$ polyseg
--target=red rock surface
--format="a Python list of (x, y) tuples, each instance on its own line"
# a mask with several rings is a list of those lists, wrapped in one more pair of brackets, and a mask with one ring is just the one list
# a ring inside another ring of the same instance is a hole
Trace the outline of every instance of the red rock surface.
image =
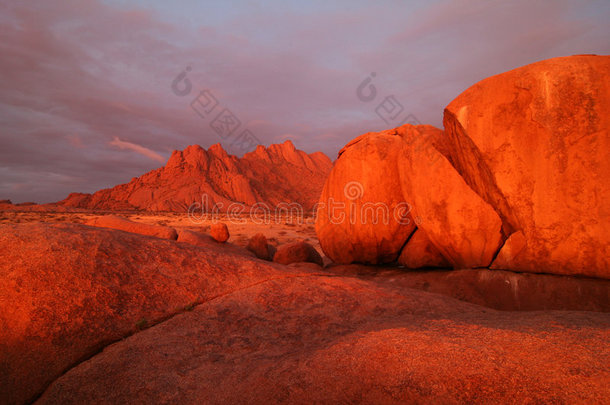
[(413, 288), (447, 296), (475, 304), (503, 311), (527, 311), (550, 310), (610, 312), (610, 280), (545, 274), (519, 273), (501, 270), (473, 269), (448, 270), (444, 269), (408, 271), (395, 267), (378, 267), (352, 264), (350, 265), (329, 265), (324, 270), (337, 275), (355, 277), (391, 288)]
[(307, 262), (316, 264), (320, 266), (324, 265), (322, 258), (320, 255), (312, 245), (306, 242), (300, 241), (284, 244), (279, 246), (273, 256), (273, 260), (274, 262), (286, 265), (293, 263)]
[(222, 243), (226, 242), (229, 238), (230, 236), (228, 228), (226, 224), (224, 223), (215, 223), (210, 226), (210, 236), (216, 241)]
[(521, 250), (509, 245), (513, 257), (504, 257), (502, 267), (520, 271), (610, 277), (610, 211), (608, 202), (610, 198), (610, 161), (608, 157), (610, 144), (610, 56), (572, 56), (551, 59), (529, 65), (483, 80), (465, 91), (446, 107), (444, 122), (451, 153), (450, 160), (474, 191), (493, 206), (502, 218), (507, 236), (520, 229), (525, 239)]
[[(405, 201), (412, 205), (411, 216), (437, 250), (456, 268), (488, 267), (524, 272), (559, 274), (610, 278), (610, 211), (607, 203), (610, 199), (610, 161), (607, 157), (610, 149), (610, 57), (589, 55), (550, 59), (529, 65), (483, 80), (465, 91), (446, 107), (444, 120), (445, 132), (429, 127), (408, 125), (376, 134), (365, 134), (349, 142), (333, 168), (325, 186), (321, 204), (330, 197), (341, 200), (340, 186), (350, 180), (364, 184), (365, 199), (357, 200), (358, 207), (365, 202), (380, 201), (387, 204)], [(379, 263), (394, 260), (405, 248), (411, 258), (425, 257), (429, 252), (415, 250), (415, 246), (402, 246), (406, 239), (401, 228), (367, 224), (332, 224), (323, 210), (316, 228), (322, 247), (329, 258), (338, 263)], [(394, 141), (390, 149), (382, 139), (391, 133), (400, 135), (404, 143)], [(397, 177), (402, 185), (402, 195), (395, 190)]]
[(214, 242), (216, 249), (199, 247), (170, 240), (75, 224), (19, 224), (0, 226), (0, 404), (15, 404), (28, 402), (66, 369), (96, 353), (104, 346), (135, 332), (140, 327), (153, 324), (192, 305), (274, 277), (287, 277), (303, 273), (303, 270), (284, 268), (280, 271), (276, 265), (245, 257), (249, 252), (242, 248), (243, 255), (230, 254), (225, 246)]
[(406, 268), (413, 269), (433, 267), (440, 268), (448, 268), (452, 265), (443, 256), (439, 250), (432, 243), (423, 229), (418, 228), (414, 232), (402, 250), (397, 262)]
[[(499, 312), (438, 295), (409, 289), (402, 281), (374, 277), (359, 280), (350, 275), (317, 271), (302, 264), (288, 267), (229, 253), (229, 244), (209, 243), (217, 249), (146, 236), (74, 224), (21, 224), (0, 226), (0, 403), (27, 403), (51, 383), (37, 403), (202, 403), (286, 402), (291, 403), (383, 402), (546, 402), (551, 401), (599, 403), (610, 394), (607, 382), (610, 315), (590, 312)], [(544, 277), (538, 284), (546, 297), (566, 297), (550, 289), (549, 276), (526, 275), (529, 279)], [(579, 284), (579, 293), (600, 297), (591, 285)], [(466, 282), (458, 284), (459, 277), (446, 285), (476, 285), (478, 277), (463, 277)], [(498, 289), (482, 283), (477, 292), (498, 295)], [(608, 281), (594, 280), (602, 288), (608, 298)], [(519, 277), (517, 291), (524, 288)]]
[[(406, 133), (403, 137), (407, 146), (401, 149), (399, 163), (399, 176), (404, 196), (412, 206), (411, 215), (417, 219), (418, 229), (422, 229), (432, 243), (451, 264), (455, 268), (489, 267), (504, 239), (501, 232), (502, 222), (495, 210), (468, 186), (464, 180), (447, 159), (434, 147), (432, 142), (418, 133)], [(444, 135), (438, 131), (438, 138)]]
[(237, 255), (253, 257), (254, 255), (250, 252), (229, 242), (220, 244), (214, 239), (210, 235), (199, 232), (188, 230), (179, 230), (177, 241), (204, 248), (214, 252), (221, 252), (221, 253)]
[(241, 158), (227, 154), (219, 143), (206, 150), (194, 144), (183, 151), (174, 151), (165, 166), (135, 178), (131, 182), (91, 194), (74, 193), (57, 204), (72, 207), (110, 210), (187, 211), (190, 206), (195, 214), (215, 206), (219, 212), (226, 212), (233, 203), (242, 204), (247, 208), (258, 202), (266, 205), (273, 211), (279, 203), (300, 203), (304, 210), (310, 210), (318, 200), (325, 179), (332, 165), (330, 159), (320, 152), (308, 154), (295, 148), (289, 140), (280, 145), (272, 145), (268, 148), (259, 145), (255, 151), (246, 154)]
[(174, 240), (177, 239), (177, 231), (173, 228), (164, 226), (147, 224), (135, 222), (119, 216), (113, 215), (106, 215), (92, 218), (85, 223), (88, 225), (98, 227), (115, 229), (133, 233)]
[(610, 395), (608, 360), (610, 353), (608, 346), (610, 319), (607, 314), (576, 312), (499, 312), (416, 290), (391, 291), (360, 280), (311, 276), (269, 281), (227, 294), (106, 348), (103, 352), (74, 368), (53, 383), (37, 404), (125, 403), (296, 403), (300, 404), (373, 403), (393, 404), (420, 403), (604, 403)]
[(341, 150), (323, 189), (316, 220), (316, 231), (321, 247), (326, 255), (335, 262), (340, 263), (360, 262), (374, 264), (396, 261), (405, 242), (416, 226), (408, 215), (408, 207), (405, 202), (398, 177), (398, 155), (404, 143), (396, 129), (377, 133), (368, 133), (352, 140)]
[(246, 248), (250, 251), (254, 253), (257, 258), (265, 260), (272, 260), (275, 253), (275, 251), (271, 249), (265, 236), (261, 233), (257, 233), (251, 237)]

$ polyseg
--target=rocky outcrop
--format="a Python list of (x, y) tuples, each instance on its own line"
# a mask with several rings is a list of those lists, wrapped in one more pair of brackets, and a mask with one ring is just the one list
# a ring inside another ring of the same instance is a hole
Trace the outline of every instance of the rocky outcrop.
[(507, 267), (515, 270), (610, 277), (610, 234), (607, 230), (610, 222), (610, 213), (607, 202), (610, 197), (610, 183), (607, 179), (610, 168), (608, 153), (610, 149), (610, 56), (571, 56), (534, 63), (481, 81), (464, 92), (447, 106), (444, 120), (447, 139), (452, 145), (451, 161), (468, 184), (483, 198), (494, 207), (503, 220), (507, 235), (520, 231), (523, 237), (523, 246), (516, 250), (512, 242), (505, 248), (511, 251), (510, 258), (505, 257), (494, 267)]
[(85, 222), (87, 225), (104, 228), (109, 228), (139, 234), (174, 240), (177, 239), (178, 235), (175, 229), (166, 226), (146, 224), (132, 221), (125, 218), (113, 215), (106, 215), (93, 218)]
[(224, 223), (215, 223), (210, 226), (210, 236), (216, 241), (220, 243), (224, 243), (229, 239), (230, 235), (227, 225)]
[[(417, 218), (418, 230), (423, 230), (430, 241), (451, 264), (455, 268), (465, 268), (488, 267), (491, 263), (503, 240), (501, 219), (494, 209), (470, 188), (451, 164), (433, 145), (431, 141), (417, 133), (405, 131), (403, 138), (406, 144), (401, 151), (398, 174), (400, 179), (405, 200), (412, 204), (412, 216)], [(410, 246), (409, 252), (413, 250)]]
[[(363, 186), (355, 206), (380, 203), (390, 208), (402, 202), (408, 204), (414, 225), (401, 226), (397, 223), (377, 225), (328, 221), (329, 213), (325, 211), (318, 217), (316, 227), (321, 246), (329, 258), (338, 263), (380, 263), (398, 258), (408, 267), (447, 260), (455, 268), (487, 267), (526, 272), (574, 275), (610, 278), (610, 214), (606, 202), (610, 197), (610, 183), (607, 178), (610, 168), (607, 152), (610, 148), (610, 107), (610, 56), (574, 56), (552, 59), (522, 67), (481, 81), (464, 92), (446, 107), (444, 121), (445, 131), (409, 125), (376, 134), (365, 134), (348, 143), (337, 160), (326, 183), (320, 203), (324, 205), (329, 198), (345, 202), (339, 191), (349, 180)], [(409, 246), (409, 235), (415, 226), (422, 231), (442, 257), (436, 261), (428, 255), (433, 251), (424, 243)], [(390, 148), (384, 139), (389, 134), (396, 134)], [(365, 142), (370, 155), (357, 148)], [(385, 151), (381, 164), (379, 151)]]
[(224, 212), (236, 209), (248, 209), (257, 203), (266, 205), (272, 212), (278, 204), (299, 203), (304, 210), (310, 210), (317, 201), (324, 182), (332, 164), (324, 154), (317, 152), (309, 155), (295, 148), (290, 140), (280, 145), (271, 145), (268, 149), (260, 145), (252, 152), (246, 154), (241, 158), (228, 154), (219, 143), (206, 150), (197, 145), (188, 146), (184, 151), (174, 151), (165, 166), (133, 179), (128, 183), (91, 194), (74, 193), (56, 204), (62, 206), (108, 210), (187, 211), (191, 208), (191, 212), (195, 215), (210, 211)]
[(317, 209), (316, 224), (316, 232), (322, 248), (326, 255), (336, 262), (341, 263), (359, 262), (372, 264), (392, 262), (396, 260), (406, 240), (415, 228), (409, 213), (409, 206), (405, 203), (398, 176), (392, 175), (398, 172), (398, 158), (404, 144), (398, 131), (391, 130), (378, 133), (367, 133), (353, 140), (342, 149), (325, 184)]
[(315, 248), (309, 243), (302, 241), (284, 244), (279, 246), (273, 256), (273, 260), (274, 262), (286, 265), (293, 263), (302, 263), (300, 262), (314, 263), (320, 266), (324, 266), (322, 258)]
[(273, 260), (273, 256), (275, 255), (275, 249), (268, 242), (265, 236), (261, 233), (257, 233), (251, 237), (247, 245), (247, 250), (253, 252), (257, 258), (268, 261)]
[(65, 370), (97, 353), (105, 346), (195, 305), (232, 291), (276, 277), (289, 277), (303, 272), (286, 268), (280, 271), (272, 264), (249, 258), (246, 249), (240, 256), (232, 251), (238, 248), (212, 242), (204, 247), (114, 230), (74, 224), (38, 224), (0, 225), (0, 404), (28, 403)]
[[(229, 251), (230, 244), (218, 244), (209, 237), (203, 246), (83, 225), (37, 224), (0, 225), (0, 402), (8, 404), (35, 403), (245, 403), (254, 398), (265, 403), (440, 402), (520, 401), (547, 401), (550, 393), (557, 402), (599, 403), (608, 397), (607, 345), (610, 316), (592, 312), (501, 312), (415, 289), (399, 275), (362, 277), (303, 266), (293, 267), (266, 262)], [(607, 304), (608, 282), (555, 276), (523, 275), (477, 270), (473, 273), (436, 271), (402, 275), (424, 278), (429, 290), (455, 296), (456, 292), (509, 302), (513, 291), (524, 309), (537, 309), (535, 297), (540, 297), (596, 310), (585, 305), (595, 299)]]
[(51, 385), (37, 404), (57, 404), (159, 402), (220, 404), (258, 403), (321, 404), (354, 403), (401, 404), (408, 403), (544, 403), (550, 400), (560, 403), (604, 403), (610, 394), (607, 341), (610, 320), (606, 314), (569, 312), (536, 312), (504, 313), (457, 301), (443, 296), (410, 289), (394, 290), (351, 278), (311, 276), (270, 280), (217, 298), (112, 345), (88, 361), (73, 368)]

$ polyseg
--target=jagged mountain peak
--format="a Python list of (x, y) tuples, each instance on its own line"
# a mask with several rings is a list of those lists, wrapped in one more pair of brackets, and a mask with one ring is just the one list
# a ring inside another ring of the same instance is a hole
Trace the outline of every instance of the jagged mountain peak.
[(332, 164), (329, 158), (321, 152), (309, 154), (297, 149), (291, 141), (287, 140), (281, 144), (275, 144), (268, 147), (259, 144), (253, 152), (247, 153), (241, 158), (228, 154), (220, 143), (210, 146), (207, 150), (198, 145), (189, 145), (183, 151), (174, 150), (165, 166), (133, 179), (129, 183), (123, 184), (91, 194), (72, 194), (58, 204), (81, 208), (113, 210), (180, 211), (186, 211), (194, 203), (199, 203), (204, 197), (210, 206), (217, 204), (221, 210), (226, 209), (234, 201), (250, 206), (256, 203), (265, 203), (270, 207), (283, 202), (291, 203), (296, 202), (302, 205), (304, 209), (309, 209), (316, 203)]

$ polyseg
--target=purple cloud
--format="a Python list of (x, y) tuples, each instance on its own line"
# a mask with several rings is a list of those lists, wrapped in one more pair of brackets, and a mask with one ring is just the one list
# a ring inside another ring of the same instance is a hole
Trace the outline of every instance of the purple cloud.
[[(291, 138), (297, 147), (308, 152), (321, 150), (332, 158), (347, 141), (364, 132), (388, 128), (374, 110), (386, 96), (394, 95), (406, 111), (423, 123), (441, 126), (443, 107), (471, 84), (490, 75), (545, 58), (580, 53), (610, 53), (609, 5), (602, 1), (436, 1), (345, 2), (278, 2), (271, 5), (245, 1), (239, 8), (188, 1), (179, 6), (163, 2), (125, 4), (114, 0), (50, 1), (33, 3), (0, 1), (0, 128), (0, 199), (46, 202), (60, 200), (72, 191), (90, 192), (122, 183), (161, 165), (172, 151), (194, 143), (206, 147), (221, 141), (231, 153), (244, 154), (230, 139), (221, 139), (209, 125), (216, 113), (227, 107), (241, 123), (235, 134), (247, 129), (266, 146)], [(192, 110), (190, 103), (205, 88), (219, 101), (212, 115), (203, 117)], [(372, 83), (379, 93), (371, 103), (358, 100), (355, 89), (372, 72), (377, 72)], [(182, 97), (171, 90), (173, 80), (189, 66), (187, 77), (193, 89)]]

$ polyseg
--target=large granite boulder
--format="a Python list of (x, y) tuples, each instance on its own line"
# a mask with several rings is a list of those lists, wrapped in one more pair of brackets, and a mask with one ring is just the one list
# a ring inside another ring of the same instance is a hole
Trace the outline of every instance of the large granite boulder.
[(610, 183), (608, 179), (610, 171), (610, 113), (610, 56), (591, 56), (555, 58), (528, 65), (481, 81), (465, 91), (446, 107), (444, 122), (451, 162), (469, 186), (495, 209), (502, 219), (505, 232), (508, 236), (520, 231), (521, 235), (508, 240), (499, 261), (492, 266), (521, 271), (610, 277)]
[[(423, 230), (431, 242), (450, 263), (455, 268), (465, 268), (488, 267), (503, 242), (503, 236), (501, 230), (502, 222), (495, 210), (468, 186), (464, 180), (447, 159), (433, 146), (433, 142), (417, 134), (407, 134), (403, 138), (407, 146), (402, 149), (398, 173), (400, 178), (404, 196), (409, 198), (412, 208), (412, 215), (417, 221), (418, 229)], [(412, 250), (408, 242), (405, 249)]]
[(399, 153), (404, 144), (398, 131), (391, 130), (378, 133), (365, 134), (349, 142), (341, 151), (324, 186), (317, 211), (316, 230), (321, 247), (325, 254), (335, 262), (342, 263), (360, 262), (373, 264), (391, 262), (396, 260), (406, 240), (416, 227), (409, 215), (410, 210), (403, 197), (397, 173)]

